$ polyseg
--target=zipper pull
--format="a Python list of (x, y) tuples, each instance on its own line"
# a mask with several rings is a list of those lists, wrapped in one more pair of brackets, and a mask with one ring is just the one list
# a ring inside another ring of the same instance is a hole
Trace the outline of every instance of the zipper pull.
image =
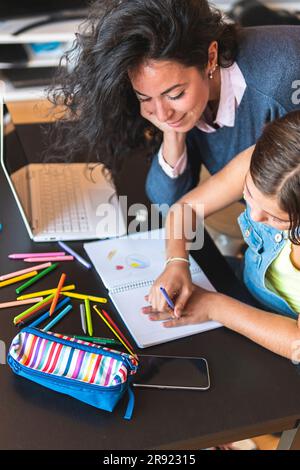
[(133, 364), (126, 353), (121, 353), (121, 355), (126, 363), (128, 368), (129, 368), (130, 371), (135, 371), (137, 370), (137, 366)]

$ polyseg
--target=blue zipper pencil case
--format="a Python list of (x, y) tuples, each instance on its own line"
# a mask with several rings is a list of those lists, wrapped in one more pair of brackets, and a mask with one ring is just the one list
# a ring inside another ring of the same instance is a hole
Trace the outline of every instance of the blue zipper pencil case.
[(138, 366), (138, 361), (134, 356), (107, 348), (94, 343), (51, 332), (45, 332), (36, 328), (28, 327), (21, 330), (19, 334), (14, 338), (9, 349), (7, 360), (14, 373), (48, 388), (73, 397), (97, 408), (112, 412), (124, 394), (128, 391), (129, 399), (124, 419), (131, 419), (134, 405), (134, 396), (130, 386)]

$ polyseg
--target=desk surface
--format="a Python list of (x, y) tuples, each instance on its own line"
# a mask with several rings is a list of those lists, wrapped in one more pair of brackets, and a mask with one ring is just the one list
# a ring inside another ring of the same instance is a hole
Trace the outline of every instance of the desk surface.
[[(271, 432), (294, 428), (300, 418), (300, 404), (299, 400), (300, 380), (299, 370), (288, 361), (262, 348), (241, 336), (223, 328), (146, 349), (148, 354), (204, 356), (208, 359), (211, 375), (211, 389), (206, 392), (135, 390), (136, 402), (133, 417), (129, 422), (124, 420), (125, 400), (120, 402), (113, 413), (104, 412), (15, 376), (7, 365), (0, 365), (0, 388), (1, 392), (0, 411), (0, 449), (176, 449), (198, 449), (215, 444)], [(38, 246), (30, 241), (1, 169), (0, 178), (0, 221), (4, 227), (0, 235), (0, 258), (1, 274), (21, 267), (22, 263), (8, 260), (7, 253), (35, 250)], [(211, 240), (207, 236), (203, 249), (195, 257), (217, 289), (241, 299), (247, 299), (247, 293), (235, 278)], [(142, 184), (147, 168), (138, 157), (127, 163), (123, 172), (121, 194), (128, 194), (131, 202), (146, 202)], [(78, 262), (59, 266), (59, 272), (66, 271), (69, 280), (80, 286), (80, 290), (96, 294), (104, 294), (105, 290), (95, 271), (86, 271)], [(12, 323), (14, 310), (0, 310), (0, 338), (8, 347), (17, 330)], [(56, 327), (58, 332), (81, 334), (79, 315), (69, 315)], [(0, 293), (1, 301), (15, 299), (14, 287), (4, 287)], [(95, 335), (110, 335), (103, 325), (94, 321)], [(32, 138), (33, 126), (22, 126), (21, 131), (22, 138)], [(108, 310), (121, 327), (125, 328), (112, 305), (109, 304)], [(136, 175), (141, 175), (139, 186), (133, 189), (130, 183)], [(39, 281), (39, 288), (49, 287), (49, 279)], [(42, 244), (44, 250), (55, 249), (55, 244)], [(74, 243), (74, 248), (83, 253), (82, 243)]]

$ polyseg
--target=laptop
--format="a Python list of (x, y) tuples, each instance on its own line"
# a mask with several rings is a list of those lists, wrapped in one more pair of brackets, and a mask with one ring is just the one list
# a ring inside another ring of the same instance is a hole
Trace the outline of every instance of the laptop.
[(8, 109), (0, 96), (1, 104), (0, 122), (1, 128), (1, 164), (31, 239), (37, 242), (45, 242), (61, 240), (83, 240), (114, 237), (124, 235), (127, 231), (116, 191), (112, 183), (106, 179), (103, 173), (103, 165), (95, 163), (31, 163), (28, 158)]

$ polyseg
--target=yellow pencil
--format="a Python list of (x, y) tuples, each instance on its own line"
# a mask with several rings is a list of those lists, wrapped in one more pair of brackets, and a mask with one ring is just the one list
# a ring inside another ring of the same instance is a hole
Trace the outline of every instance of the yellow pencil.
[[(39, 273), (37, 271), (33, 271), (33, 272), (26, 273), (22, 275), (0, 282), (0, 287), (3, 287), (29, 278), (33, 277)], [(34, 295), (36, 296), (34, 297), (40, 297), (38, 296)]]
[(137, 358), (136, 354), (129, 348), (119, 335), (110, 324), (106, 319), (100, 312), (97, 308), (98, 307), (94, 305), (93, 307), (96, 312), (109, 328), (123, 345), (131, 355)]
[(88, 298), (84, 298), (86, 316), (87, 328), (89, 336), (93, 336), (93, 330), (92, 319), (91, 315), (90, 302)]
[[(45, 296), (56, 292), (56, 288), (52, 288), (54, 289), (43, 290), (45, 291), (36, 292), (29, 294), (24, 295), (17, 297), (17, 300), (24, 300), (29, 299), (33, 297), (36, 297)], [(69, 286), (64, 286), (61, 290), (61, 294), (62, 292), (62, 291), (71, 290), (73, 290), (77, 287), (74, 285), (67, 285)]]
[(62, 294), (69, 297), (83, 300), (87, 299), (94, 302), (107, 303), (107, 299), (106, 298), (91, 296), (91, 295), (75, 293), (72, 293), (64, 291)]

